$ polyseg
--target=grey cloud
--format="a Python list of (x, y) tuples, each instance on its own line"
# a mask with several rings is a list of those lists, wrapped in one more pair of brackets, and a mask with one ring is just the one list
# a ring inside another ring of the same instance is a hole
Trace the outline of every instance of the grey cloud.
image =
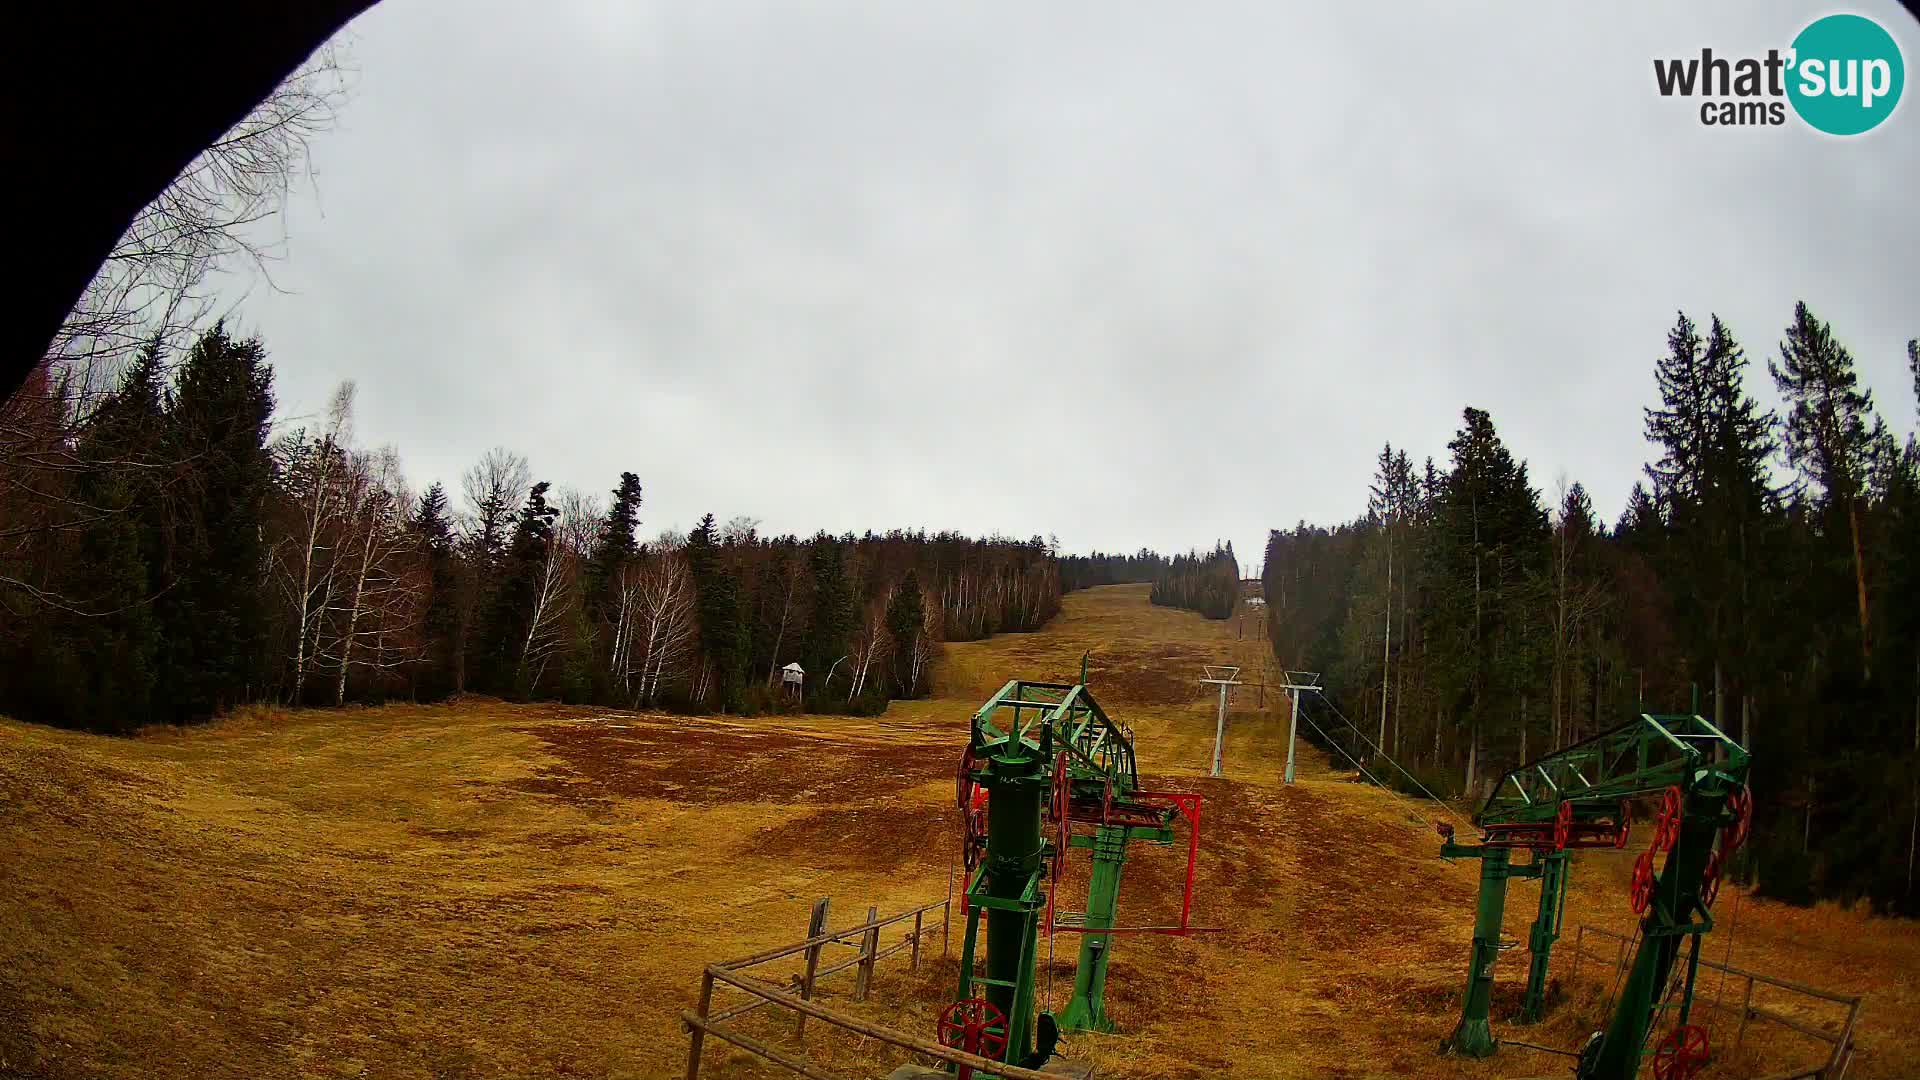
[[(280, 296), (255, 288), (242, 311), (273, 349), (287, 409), (317, 411), (338, 378), (359, 380), (362, 437), (399, 444), (415, 479), (449, 479), (495, 442), (524, 450), (544, 479), (599, 490), (631, 467), (647, 485), (647, 528), (749, 512), (780, 532), (915, 525), (1058, 535), (1068, 548), (1180, 547), (1230, 537), (1250, 565), (1269, 526), (1352, 516), (1383, 440), (1441, 459), (1463, 403), (1487, 408), (1544, 488), (1564, 469), (1614, 515), (1645, 456), (1639, 417), (1674, 309), (1727, 317), (1755, 360), (1756, 390), (1794, 300), (1804, 297), (1850, 341), (1895, 426), (1911, 426), (1901, 344), (1920, 330), (1910, 266), (1920, 231), (1909, 200), (1920, 152), (1914, 102), (1866, 139), (1830, 140), (1798, 128), (1712, 131), (1652, 89), (1651, 57), (1782, 45), (1811, 15), (1794, 4), (1532, 8), (1503, 4), (1286, 11), (1282, 5), (503, 4), (387, 0), (353, 27), (359, 94), (314, 153), (320, 189), (294, 208)], [(1889, 3), (1861, 8), (1896, 30), (1912, 68), (1920, 58), (1913, 22)]]

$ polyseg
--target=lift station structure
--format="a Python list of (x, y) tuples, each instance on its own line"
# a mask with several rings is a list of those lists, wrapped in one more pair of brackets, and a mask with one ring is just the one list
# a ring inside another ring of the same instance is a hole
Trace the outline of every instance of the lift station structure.
[[(1103, 1001), (1113, 937), (1129, 933), (1184, 935), (1212, 929), (1190, 926), (1195, 865), (1199, 848), (1201, 796), (1192, 792), (1152, 791), (1141, 788), (1132, 731), (1109, 718), (1086, 685), (1084, 671), (1078, 684), (1010, 680), (973, 714), (957, 777), (956, 799), (963, 813), (966, 925), (956, 1001), (940, 1014), (938, 1033), (942, 1043), (1015, 1065), (1036, 1069), (1050, 1057), (1060, 1031), (1115, 1031)], [(1184, 819), (1187, 837), (1187, 865), (1179, 922), (1165, 925), (1116, 926), (1119, 889), (1130, 843), (1172, 844)], [(1080, 934), (1079, 958), (1071, 998), (1058, 1015), (1041, 1012), (1035, 998), (1039, 933)], [(1092, 867), (1084, 910), (1071, 912), (1057, 906), (1065, 861), (1073, 848), (1090, 851)], [(974, 974), (983, 922), (986, 934), (984, 975)]]
[[(1659, 799), (1649, 845), (1635, 861), (1629, 902), (1640, 923), (1633, 956), (1607, 1029), (1594, 1033), (1579, 1053), (1578, 1080), (1631, 1080), (1639, 1070), (1649, 1032), (1672, 1009), (1675, 1026), (1654, 1050), (1657, 1080), (1686, 1080), (1706, 1065), (1710, 1051), (1704, 1029), (1689, 1023), (1702, 940), (1714, 926), (1711, 910), (1727, 860), (1746, 841), (1753, 811), (1747, 784), (1750, 760), (1748, 752), (1699, 715), (1646, 715), (1514, 769), (1503, 775), (1473, 821), (1481, 835), (1477, 844), (1457, 842), (1449, 825), (1440, 824), (1442, 859), (1480, 859), (1480, 886), (1474, 936), (1461, 1018), (1444, 1050), (1480, 1058), (1498, 1049), (1488, 1020), (1508, 879), (1537, 878), (1541, 883), (1538, 911), (1530, 933), (1532, 960), (1520, 1017), (1524, 1024), (1538, 1021), (1544, 1009), (1548, 963), (1564, 907), (1570, 848), (1628, 847), (1635, 800)], [(1688, 948), (1684, 980), (1674, 979), (1682, 947)], [(1513, 862), (1514, 852), (1527, 853), (1527, 862)]]

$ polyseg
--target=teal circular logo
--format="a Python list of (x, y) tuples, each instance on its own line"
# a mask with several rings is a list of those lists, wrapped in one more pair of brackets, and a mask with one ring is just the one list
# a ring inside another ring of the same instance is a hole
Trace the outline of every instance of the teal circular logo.
[(1796, 112), (1813, 128), (1832, 135), (1856, 135), (1870, 130), (1885, 120), (1897, 107), (1904, 84), (1904, 64), (1898, 45), (1886, 30), (1870, 19), (1854, 14), (1834, 14), (1811, 23), (1793, 40), (1787, 94)]

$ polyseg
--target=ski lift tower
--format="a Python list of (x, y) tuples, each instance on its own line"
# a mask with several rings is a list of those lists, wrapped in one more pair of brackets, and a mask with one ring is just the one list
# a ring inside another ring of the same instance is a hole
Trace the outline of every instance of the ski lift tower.
[(1304, 692), (1322, 693), (1319, 672), (1283, 671), (1283, 681), (1278, 688), (1287, 690), (1291, 699), (1288, 744), (1283, 778), (1285, 784), (1291, 785), (1295, 778), (1295, 749), (1300, 707), (1300, 696)]
[(1224, 728), (1230, 687), (1241, 685), (1238, 677), (1240, 670), (1239, 666), (1223, 665), (1203, 665), (1204, 676), (1200, 681), (1203, 685), (1210, 684), (1218, 686), (1218, 705), (1216, 723), (1216, 735), (1210, 775), (1217, 778), (1221, 775)]

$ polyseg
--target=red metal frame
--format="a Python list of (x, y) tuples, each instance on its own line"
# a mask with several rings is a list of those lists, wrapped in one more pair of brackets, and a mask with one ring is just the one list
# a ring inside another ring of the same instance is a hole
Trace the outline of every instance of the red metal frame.
[(1071, 819), (1096, 823), (1125, 824), (1155, 827), (1165, 824), (1158, 813), (1148, 814), (1148, 808), (1136, 805), (1142, 801), (1161, 800), (1173, 803), (1177, 813), (1187, 821), (1189, 828), (1189, 850), (1183, 890), (1181, 919), (1177, 926), (1148, 926), (1093, 928), (1056, 925), (1053, 917), (1051, 892), (1049, 896), (1048, 928), (1050, 932), (1112, 934), (1150, 933), (1176, 936), (1223, 931), (1225, 927), (1193, 927), (1190, 922), (1199, 846), (1202, 797), (1199, 793), (1136, 790), (1125, 796), (1127, 803), (1089, 806), (1084, 814), (1077, 802)]

